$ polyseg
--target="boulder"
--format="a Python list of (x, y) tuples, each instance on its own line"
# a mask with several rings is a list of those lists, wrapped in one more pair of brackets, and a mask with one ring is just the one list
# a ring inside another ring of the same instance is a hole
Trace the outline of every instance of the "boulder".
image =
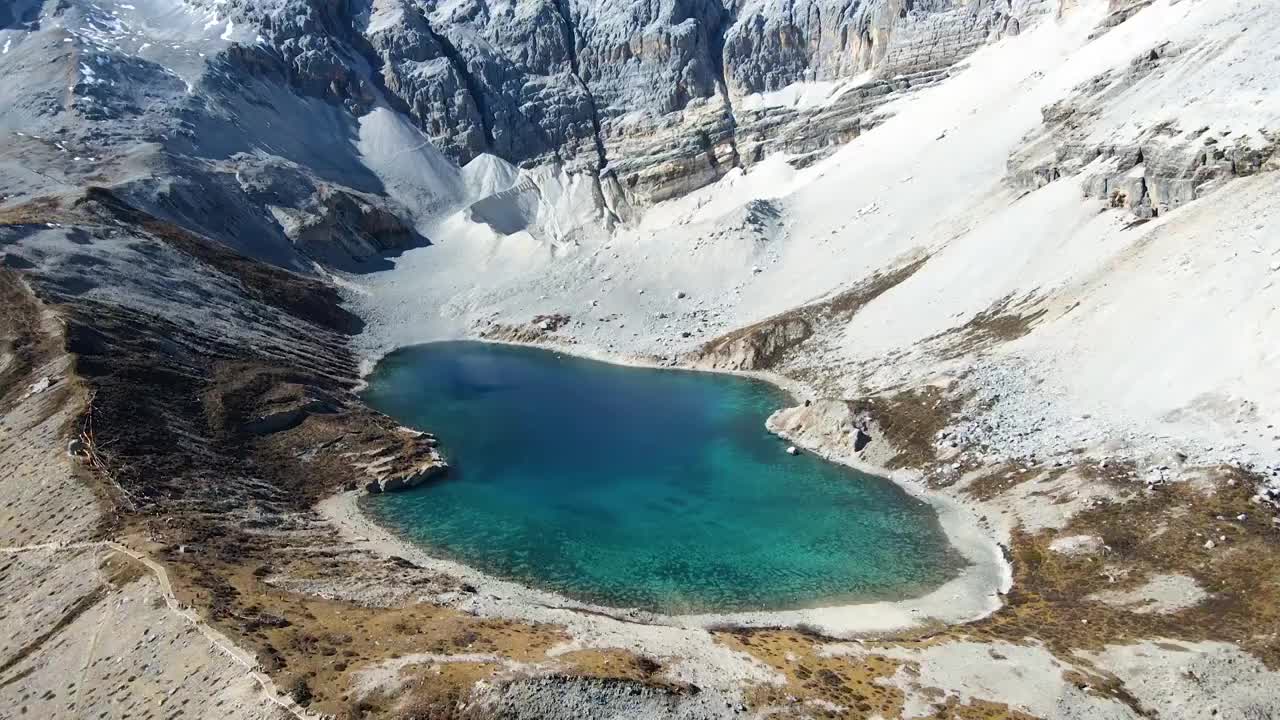
[(872, 439), (871, 435), (861, 428), (857, 428), (854, 439), (854, 452), (860, 452), (870, 443)]

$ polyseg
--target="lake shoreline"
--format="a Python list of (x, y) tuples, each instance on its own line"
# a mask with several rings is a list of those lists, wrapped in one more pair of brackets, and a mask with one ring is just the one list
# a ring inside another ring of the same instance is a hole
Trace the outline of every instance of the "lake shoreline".
[[(491, 575), (467, 565), (437, 557), (381, 524), (359, 506), (360, 491), (342, 493), (323, 500), (316, 508), (352, 542), (383, 556), (401, 556), (423, 567), (452, 576), (477, 589), (473, 596), (451, 599), (462, 608), (482, 614), (534, 621), (548, 621), (543, 610), (549, 608), (591, 618), (609, 617), (620, 622), (659, 625), (675, 628), (752, 627), (806, 627), (834, 637), (872, 636), (936, 623), (955, 624), (981, 619), (998, 609), (1012, 582), (1012, 574), (997, 533), (984, 522), (978, 510), (954, 498), (928, 490), (918, 482), (918, 476), (908, 471), (892, 471), (847, 457), (798, 437), (791, 438), (766, 422), (767, 430), (827, 460), (892, 482), (913, 497), (929, 504), (949, 545), (968, 562), (959, 575), (919, 597), (894, 600), (860, 602), (807, 609), (666, 615), (642, 610), (594, 605)], [(624, 358), (578, 348), (544, 343), (495, 342), (467, 337), (466, 341), (540, 349), (620, 366), (731, 375), (763, 381), (786, 392), (797, 404), (815, 395), (804, 384), (769, 372), (739, 372), (664, 365), (647, 358)], [(376, 365), (377, 359), (368, 357), (362, 365), (367, 373)]]

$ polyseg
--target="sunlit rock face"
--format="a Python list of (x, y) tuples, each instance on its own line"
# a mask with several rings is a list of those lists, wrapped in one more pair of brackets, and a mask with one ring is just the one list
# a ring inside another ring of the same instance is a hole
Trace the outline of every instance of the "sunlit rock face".
[[(802, 7), (773, 0), (665, 0), (627, 5), (596, 0), (467, 0), (449, 3), (402, 0), (231, 0), (231, 14), (260, 28), (258, 46), (239, 55), (243, 66), (284, 75), (296, 88), (342, 102), (358, 114), (383, 101), (409, 116), (442, 152), (461, 165), (486, 152), (526, 167), (556, 160), (571, 172), (597, 174), (616, 205), (643, 206), (688, 192), (779, 150), (801, 155), (825, 151), (876, 124), (877, 110), (887, 100), (945, 77), (946, 69), (986, 42), (1014, 33), (1058, 6), (1047, 0), (905, 0), (813, 1)], [(803, 82), (847, 83), (855, 78), (863, 88), (811, 106), (743, 100)]]
[[(607, 227), (636, 217), (647, 206), (686, 194), (782, 152), (798, 166), (815, 161), (888, 118), (887, 102), (946, 79), (954, 64), (981, 44), (1015, 33), (1057, 6), (1045, 0), (812, 2), (803, 12), (775, 1), (665, 0), (621, 6), (601, 0), (527, 0), (428, 2), (406, 0), (142, 0), (109, 12), (91, 3), (26, 0), (10, 12), (13, 28), (4, 62), (32, 71), (0, 77), (0, 89), (15, 100), (0, 122), (29, 134), (18, 151), (26, 164), (66, 160), (67, 181), (107, 177), (90, 170), (107, 148), (147, 148), (149, 172), (121, 171), (118, 190), (141, 208), (204, 231), (255, 257), (303, 270), (314, 260), (339, 266), (427, 241), (409, 227), (474, 202), (457, 169), (478, 158), (555, 176), (591, 200), (590, 224)], [(60, 133), (78, 149), (69, 155), (38, 140)], [(571, 236), (582, 222), (557, 223), (557, 236)], [(164, 184), (145, 180), (149, 174), (173, 178)], [(55, 183), (56, 175), (18, 182)], [(67, 108), (60, 101), (63, 86), (71, 89)], [(62, 76), (70, 67), (76, 75), (68, 86)]]

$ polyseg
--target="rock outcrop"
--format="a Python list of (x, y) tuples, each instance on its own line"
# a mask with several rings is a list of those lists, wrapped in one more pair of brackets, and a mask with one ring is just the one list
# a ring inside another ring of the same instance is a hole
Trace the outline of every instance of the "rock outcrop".
[(785, 352), (801, 343), (813, 334), (813, 329), (809, 321), (802, 317), (787, 315), (768, 319), (731, 333), (709, 343), (702, 349), (698, 366), (713, 369), (736, 370), (762, 370), (776, 367)]
[(438, 451), (438, 443), (434, 436), (408, 428), (400, 427), (396, 440), (373, 452), (367, 451), (353, 458), (353, 465), (366, 473), (365, 491), (372, 493), (391, 492), (405, 490), (415, 487), (446, 472), (449, 467)]
[(840, 80), (871, 69), (886, 77), (939, 69), (955, 63), (986, 42), (1010, 34), (1017, 34), (1025, 24), (1051, 11), (1050, 4), (1039, 0), (996, 0), (992, 2), (882, 0), (866, 2), (813, 2), (805, 10), (757, 0), (744, 6), (726, 37), (724, 62), (731, 89), (738, 95), (776, 90), (801, 80)]
[(695, 367), (724, 370), (778, 370), (796, 355), (794, 351), (811, 338), (847, 322), (865, 306), (887, 291), (910, 277), (928, 260), (923, 256), (889, 272), (879, 273), (852, 287), (822, 300), (765, 319), (709, 341), (686, 359)]
[(768, 418), (766, 426), (769, 431), (829, 457), (852, 459), (874, 466), (887, 467), (898, 452), (888, 441), (874, 442), (875, 438), (885, 439), (877, 421), (867, 413), (855, 412), (847, 402), (826, 397), (797, 406), (780, 409)]
[(346, 259), (365, 260), (383, 253), (403, 248), (414, 242), (415, 231), (399, 216), (378, 199), (322, 184), (302, 207), (269, 206), (272, 212), (296, 247), (308, 256), (340, 267)]
[(486, 339), (505, 342), (528, 343), (548, 342), (557, 340), (556, 333), (571, 322), (570, 316), (560, 313), (545, 315), (536, 315), (526, 324), (510, 324), (496, 323), (488, 325), (479, 331), (480, 336)]
[[(1206, 125), (1185, 127), (1173, 122), (1143, 122), (1108, 116), (1107, 108), (1123, 103), (1127, 97), (1150, 91), (1151, 82), (1203, 60), (1184, 56), (1183, 47), (1167, 42), (1140, 52), (1124, 70), (1102, 74), (1075, 88), (1071, 96), (1042, 109), (1043, 128), (1009, 159), (1009, 184), (1019, 190), (1034, 190), (1064, 177), (1081, 176), (1085, 195), (1103, 202), (1107, 207), (1127, 210), (1140, 219), (1152, 218), (1205, 195), (1232, 178), (1249, 176), (1280, 165), (1280, 138), (1264, 129), (1243, 133)], [(1144, 4), (1113, 3), (1120, 15)]]

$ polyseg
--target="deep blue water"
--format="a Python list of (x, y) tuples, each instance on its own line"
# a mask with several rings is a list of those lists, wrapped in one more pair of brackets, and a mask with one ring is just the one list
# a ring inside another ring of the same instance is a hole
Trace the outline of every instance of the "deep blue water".
[(598, 604), (673, 612), (798, 608), (920, 595), (955, 575), (962, 562), (945, 540), (932, 509), (888, 482), (808, 455), (788, 456), (783, 442), (763, 429), (767, 415), (790, 402), (787, 394), (766, 383), (726, 375), (622, 367), (523, 347), (457, 342), (410, 347), (388, 355), (373, 372), (365, 399), (404, 424), (437, 433), (453, 469), (444, 477), (413, 491), (368, 497), (365, 506), (379, 521), (434, 553), (506, 578)]

